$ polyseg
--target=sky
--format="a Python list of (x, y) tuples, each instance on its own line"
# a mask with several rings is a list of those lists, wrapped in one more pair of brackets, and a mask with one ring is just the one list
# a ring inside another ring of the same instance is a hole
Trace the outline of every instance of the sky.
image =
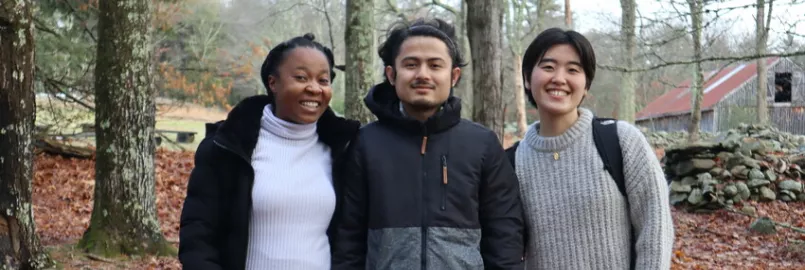
[[(571, 8), (574, 14), (573, 20), (578, 31), (585, 32), (593, 29), (602, 30), (617, 30), (621, 14), (620, 0), (571, 0)], [(786, 21), (790, 23), (797, 21), (803, 21), (796, 25), (795, 33), (805, 36), (805, 0), (776, 0), (772, 12), (772, 18), (769, 41), (781, 37), (781, 33), (788, 29), (781, 21)], [(733, 9), (724, 13), (719, 20), (735, 34), (743, 34), (755, 32), (755, 19), (756, 11), (755, 7)], [(649, 18), (668, 18), (675, 12), (668, 0), (636, 0), (638, 12)], [(723, 3), (707, 5), (706, 9), (719, 9), (739, 7), (756, 3), (756, 0), (728, 0)], [(678, 4), (677, 8), (682, 12), (689, 12), (687, 6)], [(684, 4), (685, 0), (673, 0)], [(801, 41), (805, 40), (803, 37), (796, 38)]]

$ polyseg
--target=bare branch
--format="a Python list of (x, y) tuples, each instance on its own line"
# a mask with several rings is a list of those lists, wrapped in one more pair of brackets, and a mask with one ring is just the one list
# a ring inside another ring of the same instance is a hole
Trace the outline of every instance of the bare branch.
[(799, 56), (805, 55), (805, 51), (795, 51), (797, 52), (783, 53), (774, 53), (759, 55), (737, 56), (722, 56), (703, 58), (699, 61), (695, 60), (673, 61), (659, 64), (643, 68), (631, 69), (619, 66), (603, 65), (597, 65), (597, 67), (606, 70), (622, 72), (642, 72), (649, 71), (671, 66), (693, 64), (699, 62), (703, 63), (707, 62), (730, 61), (747, 61), (770, 57), (783, 57), (781, 58)]
[(460, 11), (457, 10), (451, 6), (448, 5), (444, 3), (439, 0), (432, 0), (431, 3), (427, 4), (428, 5), (434, 5), (442, 8), (456, 16), (458, 16), (458, 15)]

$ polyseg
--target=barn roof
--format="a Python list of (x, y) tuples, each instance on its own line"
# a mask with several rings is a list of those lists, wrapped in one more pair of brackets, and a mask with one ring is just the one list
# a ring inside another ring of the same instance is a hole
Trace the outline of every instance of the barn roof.
[[(703, 111), (710, 109), (730, 93), (744, 85), (747, 82), (755, 77), (757, 73), (756, 61), (748, 61), (730, 65), (722, 69), (705, 72), (704, 77), (705, 82), (704, 89), (704, 95), (701, 108)], [(660, 96), (643, 108), (636, 116), (637, 120), (680, 114), (689, 113), (692, 107), (690, 85), (691, 87), (691, 78), (679, 84), (676, 88)], [(773, 66), (779, 59), (779, 57), (766, 58), (767, 67)]]

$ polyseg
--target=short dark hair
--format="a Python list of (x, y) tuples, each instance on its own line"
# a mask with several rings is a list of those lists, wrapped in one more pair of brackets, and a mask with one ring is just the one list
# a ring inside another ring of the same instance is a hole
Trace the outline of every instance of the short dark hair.
[(596, 60), (593, 48), (590, 42), (581, 34), (572, 30), (563, 30), (559, 28), (550, 28), (542, 32), (530, 43), (523, 56), (522, 61), (524, 88), (529, 101), (532, 105), (536, 106), (536, 103), (528, 88), (531, 74), (537, 63), (543, 58), (545, 53), (551, 48), (556, 45), (566, 44), (572, 46), (578, 54), (586, 77), (586, 83), (585, 88), (589, 89), (593, 80), (596, 69)]
[[(456, 41), (455, 28), (445, 21), (437, 18), (433, 19), (428, 19), (420, 18), (410, 23), (404, 21), (396, 23), (389, 32), (386, 41), (382, 43), (378, 51), (379, 57), (382, 59), (384, 66), (390, 66), (394, 69), (394, 62), (404, 41), (410, 37), (419, 36), (434, 37), (444, 42), (448, 48), (448, 52), (452, 60), (452, 68), (466, 66), (462, 53)], [(388, 78), (383, 76), (384, 81), (388, 83)]]
[(308, 33), (302, 36), (298, 36), (283, 42), (272, 48), (266, 57), (261, 67), (261, 80), (267, 91), (267, 95), (273, 95), (268, 82), (268, 75), (277, 75), (277, 70), (284, 60), (288, 52), (289, 52), (293, 49), (301, 47), (317, 49), (325, 55), (329, 64), (330, 76), (331, 81), (335, 80), (334, 63), (334, 58), (333, 53), (330, 48), (326, 47), (315, 41), (315, 35)]

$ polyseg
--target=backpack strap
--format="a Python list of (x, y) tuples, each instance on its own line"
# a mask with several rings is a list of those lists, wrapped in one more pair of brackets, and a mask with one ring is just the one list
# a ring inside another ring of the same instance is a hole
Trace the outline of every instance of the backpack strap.
[(609, 118), (601, 118), (595, 117), (593, 123), (593, 132), (595, 144), (599, 154), (604, 164), (604, 168), (612, 177), (614, 179), (621, 194), (626, 198), (625, 178), (623, 174), (623, 160), (617, 128), (616, 120)]
[[(629, 208), (629, 203), (626, 191), (625, 178), (623, 170), (623, 157), (617, 129), (617, 120), (610, 118), (602, 118), (594, 117), (593, 122), (593, 136), (597, 150), (604, 164), (604, 168), (613, 178), (620, 192), (624, 197), (628, 210)], [(636, 262), (635, 237), (634, 228), (630, 228), (630, 232), (632, 241), (630, 245), (630, 269), (635, 269)]]

